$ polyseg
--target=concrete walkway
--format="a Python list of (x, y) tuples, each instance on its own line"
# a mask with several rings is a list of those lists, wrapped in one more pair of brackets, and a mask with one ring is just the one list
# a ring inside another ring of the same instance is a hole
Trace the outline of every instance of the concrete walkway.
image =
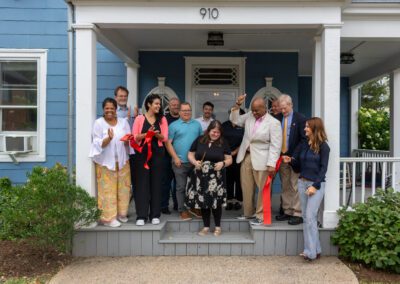
[(277, 256), (271, 257), (244, 257), (234, 256), (224, 257), (220, 256), (208, 257), (175, 256), (173, 257), (102, 257), (81, 259), (76, 261), (59, 272), (49, 283), (55, 284), (60, 283), (110, 283), (178, 283), (249, 283), (253, 284), (266, 283), (358, 283), (357, 279), (350, 269), (348, 268), (336, 257), (324, 257), (311, 263), (306, 262), (300, 257)]

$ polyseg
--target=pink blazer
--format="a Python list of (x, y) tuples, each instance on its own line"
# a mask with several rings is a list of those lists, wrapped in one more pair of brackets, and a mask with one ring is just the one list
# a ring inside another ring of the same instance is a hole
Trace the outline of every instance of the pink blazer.
[[(134, 136), (135, 139), (138, 143), (141, 142), (136, 139), (137, 135), (142, 133), (142, 130), (145, 119), (145, 117), (144, 115), (140, 115), (135, 118), (134, 123), (132, 129), (132, 133)], [(162, 117), (160, 124), (161, 133), (164, 137), (165, 138), (161, 141), (162, 140), (158, 140), (158, 144), (160, 147), (163, 146), (163, 142), (166, 142), (168, 139), (168, 123), (165, 117)]]

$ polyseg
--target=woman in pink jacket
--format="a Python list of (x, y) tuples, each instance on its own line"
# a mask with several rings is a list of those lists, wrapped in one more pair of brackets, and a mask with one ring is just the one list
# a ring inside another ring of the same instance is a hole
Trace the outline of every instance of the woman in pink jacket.
[[(145, 103), (146, 113), (137, 117), (134, 122), (133, 129), (133, 135), (136, 142), (143, 148), (141, 152), (136, 151), (135, 160), (135, 200), (137, 217), (136, 221), (136, 225), (141, 226), (149, 219), (154, 226), (160, 223), (161, 185), (163, 166), (163, 159), (165, 152), (163, 144), (168, 138), (168, 124), (166, 119), (162, 113), (160, 96), (156, 94), (151, 94), (146, 98)], [(151, 151), (151, 157), (147, 154)]]

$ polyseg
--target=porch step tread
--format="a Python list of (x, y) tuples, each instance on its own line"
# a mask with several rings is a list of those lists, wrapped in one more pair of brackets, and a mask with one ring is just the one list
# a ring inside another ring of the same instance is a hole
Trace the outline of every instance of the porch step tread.
[(167, 244), (180, 243), (178, 244), (187, 243), (207, 243), (214, 244), (218, 243), (225, 244), (254, 244), (255, 242), (253, 238), (249, 232), (223, 232), (219, 237), (215, 237), (211, 232), (205, 236), (200, 236), (195, 232), (166, 232), (159, 242), (161, 244)]

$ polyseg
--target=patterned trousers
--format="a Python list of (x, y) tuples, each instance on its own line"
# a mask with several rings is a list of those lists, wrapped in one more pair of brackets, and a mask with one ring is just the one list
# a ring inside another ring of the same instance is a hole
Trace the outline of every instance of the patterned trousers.
[(111, 171), (106, 167), (96, 164), (96, 173), (98, 192), (98, 207), (102, 212), (100, 219), (103, 222), (109, 222), (113, 220), (118, 216), (124, 217), (127, 216), (130, 198), (131, 185), (130, 166), (128, 161), (120, 170), (117, 163), (115, 171)]

